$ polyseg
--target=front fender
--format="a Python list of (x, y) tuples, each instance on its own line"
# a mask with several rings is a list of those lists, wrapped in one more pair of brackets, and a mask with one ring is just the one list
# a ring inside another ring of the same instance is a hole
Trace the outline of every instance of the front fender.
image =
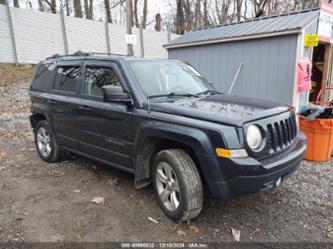
[[(146, 185), (150, 183), (148, 180), (150, 176), (150, 162), (145, 160), (144, 152), (147, 139), (152, 138), (166, 139), (172, 141), (188, 146), (193, 150), (199, 162), (200, 171), (204, 176), (205, 179), (210, 181), (213, 180), (224, 179), (216, 157), (211, 156), (209, 162), (206, 161), (207, 155), (215, 155), (215, 149), (211, 142), (211, 140), (207, 133), (203, 130), (198, 128), (190, 127), (178, 124), (171, 124), (166, 122), (150, 120), (143, 123), (137, 131), (135, 139), (136, 147), (134, 151), (135, 167), (135, 186), (138, 188)], [(146, 150), (151, 151), (154, 149), (152, 144), (152, 148), (146, 148)]]

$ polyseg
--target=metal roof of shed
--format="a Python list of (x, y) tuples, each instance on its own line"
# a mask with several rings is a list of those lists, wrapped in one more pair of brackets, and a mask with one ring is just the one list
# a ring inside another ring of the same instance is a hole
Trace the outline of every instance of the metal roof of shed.
[(215, 43), (238, 40), (253, 39), (259, 37), (268, 37), (300, 32), (319, 18), (320, 8), (316, 8), (312, 9), (272, 16), (267, 16), (244, 21), (211, 27), (203, 27), (187, 33), (171, 41), (164, 46), (168, 49), (172, 48)]

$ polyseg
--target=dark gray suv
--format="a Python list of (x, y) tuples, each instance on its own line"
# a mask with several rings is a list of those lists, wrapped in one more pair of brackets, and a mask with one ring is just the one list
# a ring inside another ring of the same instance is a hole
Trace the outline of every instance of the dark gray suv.
[(33, 78), (31, 89), (32, 114), (30, 120), (34, 131), (37, 151), (42, 159), (48, 162), (56, 161), (65, 149), (72, 152), (134, 174), (134, 184), (137, 189), (153, 183), (157, 199), (162, 209), (170, 218), (184, 221), (195, 217), (200, 213), (203, 203), (203, 188), (207, 188), (213, 197), (227, 200), (243, 194), (265, 191), (277, 186), (294, 172), (303, 158), (306, 146), (306, 138), (297, 129), (295, 110), (291, 106), (255, 99), (224, 94), (215, 90), (213, 86), (192, 67), (180, 61), (140, 59), (132, 57), (100, 55), (80, 52), (69, 56), (52, 56), (39, 64)]

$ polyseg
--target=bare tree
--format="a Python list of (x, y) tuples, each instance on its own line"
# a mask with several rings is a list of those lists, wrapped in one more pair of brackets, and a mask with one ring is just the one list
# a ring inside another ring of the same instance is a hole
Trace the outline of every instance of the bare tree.
[(229, 18), (228, 12), (231, 5), (232, 0), (223, 0), (221, 1), (215, 0), (215, 6), (216, 16), (217, 14), (219, 24), (226, 24)]
[[(132, 29), (133, 23), (132, 25), (133, 17), (133, 13), (132, 0), (126, 0), (126, 33), (130, 35), (131, 33), (132, 35)], [(127, 53), (130, 57), (131, 56), (134, 54), (133, 51), (133, 45), (131, 44), (127, 44)]]
[(210, 24), (208, 18), (208, 11), (207, 4), (207, 0), (203, 0), (203, 22), (204, 26), (209, 26)]
[(176, 18), (176, 33), (179, 34), (183, 34), (185, 31), (185, 21), (183, 8), (184, 4), (183, 5), (183, 0), (176, 0), (177, 9)]
[(20, 8), (18, 7), (20, 7), (19, 4), (19, 0), (13, 0), (13, 3), (14, 7)]
[(237, 22), (241, 21), (242, 16), (241, 12), (243, 4), (243, 0), (236, 0), (234, 1), (235, 5), (234, 10), (236, 13), (236, 18)]
[(144, 0), (143, 9), (142, 25), (142, 28), (146, 28), (147, 22), (147, 12), (148, 0)]
[(86, 19), (91, 19), (92, 21), (93, 17), (93, 0), (84, 0), (84, 7), (85, 11)]
[(48, 5), (51, 12), (51, 13), (56, 14), (56, 0), (50, 0), (50, 1), (48, 0), (44, 0), (47, 5)]
[(39, 11), (44, 12), (45, 10), (42, 0), (38, 0), (38, 7), (39, 5), (38, 9)]
[(139, 24), (138, 9), (138, 1), (140, 0), (134, 0), (133, 8), (133, 12), (134, 24), (138, 29), (140, 25)]
[(81, 0), (73, 0), (74, 8), (74, 16), (77, 17), (82, 18), (83, 14), (82, 16), (82, 11)]
[(202, 20), (201, 5), (201, 0), (196, 0), (195, 4), (195, 8), (194, 23), (194, 27), (202, 26), (201, 25)]
[(104, 0), (104, 4), (106, 16), (106, 20), (108, 23), (112, 23), (112, 18), (110, 6), (110, 0)]
[(157, 13), (155, 16), (155, 27), (154, 27), (156, 31), (161, 31), (161, 27), (162, 19), (160, 13)]
[(69, 0), (65, 0), (65, 1), (66, 15), (69, 16), (70, 16)]

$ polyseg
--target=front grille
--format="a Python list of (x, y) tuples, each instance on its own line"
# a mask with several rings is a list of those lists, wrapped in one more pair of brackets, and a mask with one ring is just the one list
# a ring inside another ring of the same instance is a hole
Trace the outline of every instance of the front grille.
[(286, 119), (281, 120), (267, 125), (267, 132), (268, 130), (267, 138), (268, 148), (271, 154), (285, 148), (293, 142), (297, 134), (296, 121), (295, 115), (292, 115), (292, 116)]

